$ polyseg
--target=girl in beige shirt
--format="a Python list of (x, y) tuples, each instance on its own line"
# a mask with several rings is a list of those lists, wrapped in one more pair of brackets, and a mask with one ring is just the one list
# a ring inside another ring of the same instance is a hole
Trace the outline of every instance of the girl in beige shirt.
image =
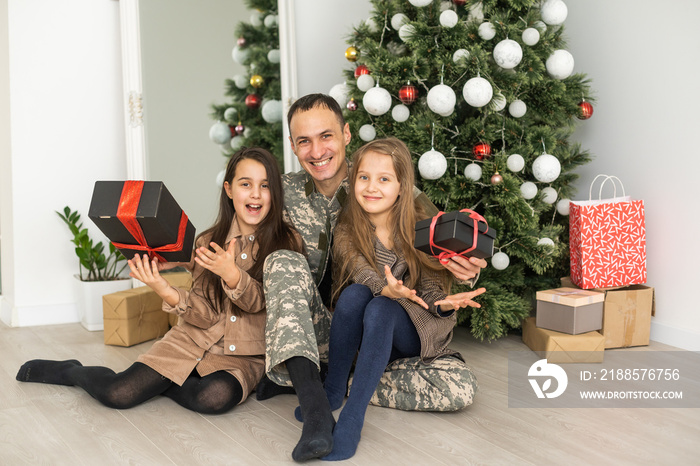
[(118, 409), (131, 408), (161, 393), (187, 408), (200, 413), (216, 414), (226, 412), (247, 398), (264, 373), (265, 333), (265, 304), (261, 281), (264, 259), (276, 249), (287, 249), (303, 252), (299, 236), (282, 218), (282, 185), (277, 162), (268, 151), (258, 148), (244, 148), (233, 155), (228, 164), (220, 197), (220, 209), (215, 225), (198, 236), (192, 262), (185, 265), (193, 273), (193, 286), (189, 292), (169, 285), (158, 271), (179, 264), (159, 264), (137, 255), (129, 261), (130, 276), (144, 282), (163, 298), (163, 309), (180, 317), (178, 325), (174, 327), (124, 372), (117, 373), (106, 367), (85, 367), (78, 360), (59, 361), (31, 360), (21, 367), (16, 378), (20, 381), (79, 386), (106, 406)]

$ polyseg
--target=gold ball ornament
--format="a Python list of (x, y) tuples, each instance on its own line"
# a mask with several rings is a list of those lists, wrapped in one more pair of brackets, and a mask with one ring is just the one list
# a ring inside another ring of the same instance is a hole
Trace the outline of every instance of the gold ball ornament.
[(359, 51), (353, 46), (347, 48), (345, 52), (345, 56), (348, 61), (353, 62), (357, 61), (357, 60), (359, 56)]
[(263, 77), (259, 75), (252, 75), (250, 79), (250, 84), (255, 88), (259, 88), (263, 85), (264, 81)]
[(492, 185), (500, 184), (503, 180), (503, 177), (497, 172), (495, 172), (492, 176), (490, 180)]

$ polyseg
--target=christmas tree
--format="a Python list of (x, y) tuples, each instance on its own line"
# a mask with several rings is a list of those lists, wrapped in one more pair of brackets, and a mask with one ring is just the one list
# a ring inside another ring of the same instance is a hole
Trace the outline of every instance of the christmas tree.
[(370, 19), (355, 27), (345, 54), (354, 67), (345, 71), (347, 82), (334, 86), (330, 94), (347, 107), (346, 116), (354, 136), (350, 152), (375, 137), (394, 136), (405, 141), (414, 154), (418, 185), (444, 213), (467, 208), (480, 213), (497, 233), (495, 253), (478, 281), (488, 292), (477, 299), (483, 307), (459, 311), (458, 319), (461, 325), (469, 325), (475, 338), (494, 339), (504, 335), (532, 312), (535, 291), (559, 287), (559, 278), (568, 275), (568, 199), (573, 195), (574, 168), (589, 161), (588, 153), (569, 141), (577, 120), (591, 117), (590, 88), (584, 75), (573, 73), (574, 60), (566, 48), (563, 32), (567, 9), (562, 0), (486, 0), (480, 1), (372, 0), (373, 10)]
[(245, 0), (246, 5), (252, 12), (249, 22), (240, 22), (235, 29), (237, 40), (232, 52), (233, 60), (247, 68), (247, 75), (239, 74), (225, 81), (225, 94), (229, 99), (227, 103), (212, 106), (212, 116), (217, 122), (210, 128), (210, 140), (222, 146), (223, 154), (228, 157), (239, 148), (245, 146), (258, 146), (267, 148), (275, 155), (281, 167), (284, 167), (283, 156), (282, 108), (280, 80), (280, 60), (277, 4), (277, 0)]

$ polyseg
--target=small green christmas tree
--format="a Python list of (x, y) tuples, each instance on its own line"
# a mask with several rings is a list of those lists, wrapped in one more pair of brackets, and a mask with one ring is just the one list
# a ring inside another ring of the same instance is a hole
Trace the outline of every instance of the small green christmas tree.
[(560, 277), (568, 275), (568, 200), (573, 194), (572, 182), (578, 177), (571, 171), (590, 160), (588, 153), (569, 141), (577, 117), (584, 119), (591, 115), (590, 88), (584, 75), (573, 73), (573, 56), (566, 50), (562, 24), (568, 12), (562, 0), (486, 0), (480, 1), (374, 0), (371, 18), (354, 28), (345, 57), (354, 62), (353, 70), (346, 70), (347, 82), (333, 87), (331, 94), (349, 109), (345, 113), (354, 136), (350, 151), (374, 137), (394, 136), (404, 140), (414, 153), (419, 187), (445, 212), (468, 208), (480, 213), (497, 232), (496, 253), (478, 281), (488, 292), (477, 299), (483, 307), (459, 311), (459, 323), (470, 326), (474, 337), (493, 340), (520, 326), (522, 319), (531, 314), (536, 290), (558, 287)]
[(275, 156), (283, 168), (283, 146), (281, 89), (280, 84), (280, 61), (277, 0), (245, 0), (246, 5), (252, 12), (249, 22), (242, 22), (238, 24), (235, 31), (237, 42), (233, 49), (232, 56), (233, 60), (247, 68), (247, 75), (237, 75), (225, 81), (227, 103), (212, 106), (212, 117), (218, 121), (210, 129), (210, 139), (221, 146), (224, 154), (227, 158), (237, 149), (244, 146), (259, 146), (268, 148)]

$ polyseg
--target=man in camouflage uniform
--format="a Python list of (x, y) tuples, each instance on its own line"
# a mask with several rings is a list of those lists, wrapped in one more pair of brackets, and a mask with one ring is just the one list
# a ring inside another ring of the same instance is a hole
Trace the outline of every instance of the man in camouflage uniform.
[[(307, 257), (288, 251), (277, 251), (266, 259), (263, 279), (267, 306), (266, 347), (266, 373), (271, 381), (279, 385), (293, 386), (299, 398), (301, 411), (305, 422), (302, 436), (293, 453), (293, 458), (298, 461), (325, 456), (333, 446), (331, 432), (334, 423), (319, 374), (320, 361), (327, 362), (331, 314), (327, 307), (330, 294), (330, 254), (334, 228), (348, 193), (349, 164), (345, 156), (345, 147), (352, 137), (336, 100), (323, 94), (312, 94), (299, 99), (290, 108), (288, 118), (291, 146), (304, 170), (283, 175), (286, 216), (301, 235), (306, 247)], [(472, 372), (461, 359), (450, 357), (440, 358), (428, 365), (416, 358), (397, 359), (388, 366), (371, 401), (375, 405), (407, 410), (455, 411), (471, 404), (477, 385)], [(486, 261), (474, 258), (468, 260), (457, 256), (446, 265), (456, 278), (473, 286)], [(416, 189), (417, 200), (437, 212), (426, 196)]]

